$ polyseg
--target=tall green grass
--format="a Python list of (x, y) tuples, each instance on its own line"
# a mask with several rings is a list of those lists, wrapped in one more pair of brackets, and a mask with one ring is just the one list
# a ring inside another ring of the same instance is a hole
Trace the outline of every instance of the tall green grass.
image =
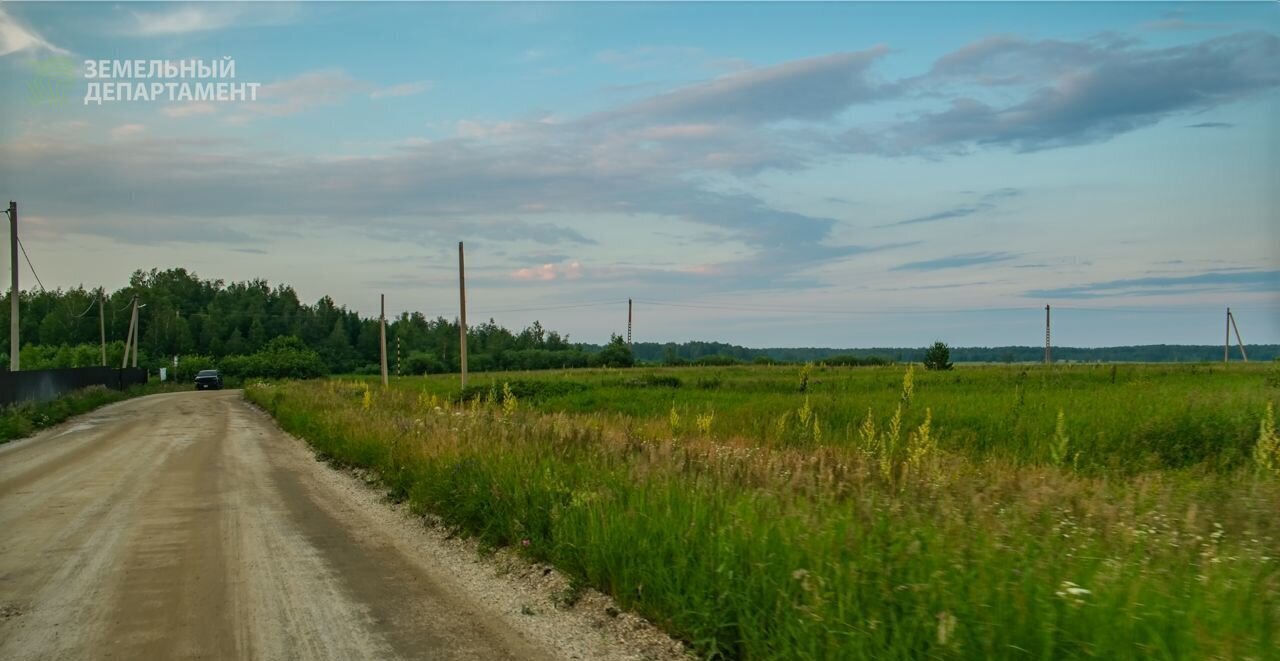
[(44, 402), (27, 402), (0, 407), (0, 444), (29, 436), (42, 429), (108, 404), (139, 396), (180, 389), (190, 389), (190, 385), (181, 388), (166, 384), (155, 383), (132, 387), (124, 391), (110, 389), (100, 386), (94, 386), (73, 391), (55, 399)]
[[(512, 374), (461, 399), (444, 380), (404, 380), (385, 390), (366, 382), (338, 381), (250, 386), (246, 395), (336, 463), (373, 468), (393, 494), (492, 545), (514, 545), (565, 570), (578, 584), (597, 587), (686, 640), (702, 657), (742, 659), (1045, 658), (1275, 658), (1280, 627), (1280, 483), (1250, 462), (1265, 404), (1278, 396), (1259, 370), (1132, 368), (1132, 375), (1084, 368), (1046, 370), (966, 369), (953, 374), (914, 373), (910, 396), (903, 396), (903, 369), (815, 369), (802, 393), (796, 368), (576, 372), (540, 378)], [(1154, 442), (1157, 435), (1191, 445), (1173, 453)], [(1207, 432), (1213, 442), (1192, 442)]]

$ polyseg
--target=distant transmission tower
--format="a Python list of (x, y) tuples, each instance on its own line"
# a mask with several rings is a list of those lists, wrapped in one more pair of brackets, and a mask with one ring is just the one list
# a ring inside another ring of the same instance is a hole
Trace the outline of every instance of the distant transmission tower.
[(629, 297), (628, 302), (627, 340), (628, 347), (630, 347), (632, 343), (632, 322), (633, 316), (632, 312), (633, 308), (633, 302)]
[(1050, 306), (1047, 304), (1045, 308), (1046, 312), (1045, 339), (1044, 362), (1046, 365), (1051, 364), (1051, 355), (1050, 324)]

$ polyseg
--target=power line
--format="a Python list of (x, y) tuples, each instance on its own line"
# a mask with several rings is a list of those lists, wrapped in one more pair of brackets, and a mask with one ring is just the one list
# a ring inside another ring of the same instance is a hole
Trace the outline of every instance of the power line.
[(33, 266), (25, 248), (20, 239), (18, 237), (17, 242), (31, 271), (42, 291), (47, 293), (47, 291), (43, 285), (36, 271)]
[(583, 303), (533, 307), (511, 308), (502, 308), (482, 309), (475, 312), (477, 314), (540, 311), (590, 307), (595, 307), (609, 305), (619, 305), (626, 301), (618, 298), (613, 300), (588, 302)]
[(87, 308), (80, 314), (75, 316), (77, 318), (83, 318), (98, 302), (96, 299), (91, 302)]

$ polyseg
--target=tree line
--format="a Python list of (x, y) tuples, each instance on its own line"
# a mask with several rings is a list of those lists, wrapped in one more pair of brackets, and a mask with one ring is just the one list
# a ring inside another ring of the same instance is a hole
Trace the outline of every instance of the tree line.
[[(135, 296), (147, 306), (140, 314), (139, 365), (154, 370), (180, 356), (181, 372), (215, 366), (246, 376), (305, 376), (320, 373), (376, 373), (379, 369), (379, 325), (377, 317), (365, 318), (326, 296), (311, 304), (301, 302), (294, 288), (258, 279), (240, 282), (203, 279), (181, 268), (133, 272), (126, 287), (101, 295), (109, 365), (121, 363), (130, 317), (130, 305)], [(473, 371), (518, 370), (630, 365), (640, 363), (661, 365), (824, 362), (830, 364), (857, 365), (923, 361), (927, 347), (820, 348), (751, 348), (720, 342), (636, 343), (630, 347), (616, 334), (607, 345), (571, 342), (568, 335), (546, 329), (538, 321), (516, 332), (489, 320), (468, 328), (468, 369)], [(23, 369), (87, 366), (100, 364), (98, 290), (79, 288), (20, 292), (20, 337)], [(460, 365), (460, 341), (457, 321), (409, 311), (387, 321), (391, 371), (406, 374), (458, 372)], [(1192, 362), (1221, 360), (1221, 345), (1146, 345), (1097, 348), (1053, 347), (1055, 361), (1098, 362)], [(1003, 347), (950, 347), (950, 359), (956, 362), (1040, 362), (1044, 347), (1007, 346)], [(1272, 360), (1280, 356), (1280, 345), (1250, 345), (1250, 359)], [(0, 305), (0, 332), (8, 335), (9, 305)], [(8, 365), (8, 353), (0, 351), (0, 363)], [(397, 340), (400, 345), (399, 363), (394, 359)]]
[[(363, 317), (326, 296), (311, 305), (301, 302), (294, 288), (259, 279), (242, 282), (203, 279), (183, 268), (134, 272), (125, 288), (103, 293), (103, 320), (108, 341), (108, 364), (120, 364), (128, 331), (131, 303), (135, 296), (147, 306), (139, 313), (139, 366), (153, 369), (171, 364), (175, 355), (188, 367), (227, 365), (249, 377), (263, 372), (256, 365), (283, 360), (299, 361), (301, 372), (344, 373), (379, 371), (379, 319)], [(21, 361), (23, 369), (98, 365), (100, 361), (98, 291), (80, 287), (64, 290), (20, 292)], [(568, 335), (544, 328), (538, 321), (515, 333), (490, 320), (468, 327), (468, 368), (475, 371), (630, 365), (632, 356), (618, 336), (607, 348), (570, 343)], [(458, 322), (441, 317), (430, 319), (417, 311), (388, 319), (387, 332), (392, 369), (411, 374), (459, 371), (460, 339)], [(0, 309), (0, 328), (8, 336), (9, 305)], [(397, 339), (401, 349), (399, 366), (394, 364)]]

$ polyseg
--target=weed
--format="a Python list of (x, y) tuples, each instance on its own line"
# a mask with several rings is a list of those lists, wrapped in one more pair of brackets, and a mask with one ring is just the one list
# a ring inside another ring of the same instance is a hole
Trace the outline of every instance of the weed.
[[(557, 565), (580, 586), (596, 588), (664, 626), (704, 658), (900, 659), (1033, 657), (1040, 658), (1272, 658), (1280, 617), (1275, 550), (1280, 542), (1280, 481), (1274, 478), (1276, 392), (1257, 386), (1269, 366), (1239, 365), (1227, 370), (1135, 365), (1113, 386), (1108, 367), (960, 367), (952, 374), (885, 367), (839, 368), (797, 397), (795, 371), (765, 367), (717, 367), (718, 389), (684, 388), (677, 402), (668, 389), (624, 385), (625, 374), (601, 371), (509, 376), (507, 385), (520, 404), (514, 417), (473, 397), (457, 400), (456, 377), (399, 380), (377, 394), (376, 415), (365, 414), (361, 381), (249, 385), (245, 394), (339, 465), (357, 466), (450, 529), (475, 537), (482, 548), (514, 547), (533, 560)], [(670, 374), (694, 384), (701, 370), (687, 367)], [(536, 397), (521, 394), (519, 380), (546, 391)]]
[(1258, 436), (1253, 455), (1256, 466), (1263, 472), (1280, 476), (1280, 438), (1277, 434), (1274, 417), (1274, 409), (1272, 404), (1268, 402), (1265, 413), (1260, 422)]

